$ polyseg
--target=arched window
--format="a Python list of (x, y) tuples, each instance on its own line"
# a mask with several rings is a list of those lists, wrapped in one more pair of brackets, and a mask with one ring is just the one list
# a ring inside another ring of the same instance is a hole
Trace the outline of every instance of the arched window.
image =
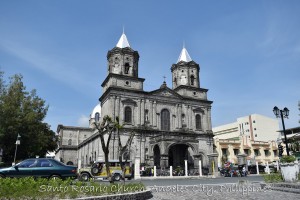
[(166, 131), (170, 130), (170, 114), (168, 110), (167, 109), (163, 109), (161, 112), (161, 130), (166, 130)]
[(195, 79), (194, 75), (191, 75), (191, 84), (193, 87)]
[(95, 122), (99, 122), (100, 116), (99, 112), (96, 112), (94, 118), (95, 116)]
[(127, 106), (126, 108), (125, 106), (125, 122), (128, 123), (132, 123), (132, 112), (131, 108)]
[(68, 141), (68, 145), (72, 145), (72, 139), (69, 139)]
[(198, 113), (195, 118), (197, 119), (195, 119), (196, 121), (196, 129), (201, 130), (202, 129), (201, 122), (201, 117)]
[(125, 74), (128, 74), (129, 72), (129, 66), (130, 68), (129, 63), (125, 63)]

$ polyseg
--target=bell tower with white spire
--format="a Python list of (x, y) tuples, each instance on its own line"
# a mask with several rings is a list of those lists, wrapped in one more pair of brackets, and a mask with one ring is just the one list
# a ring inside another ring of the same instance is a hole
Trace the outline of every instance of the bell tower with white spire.
[(171, 68), (172, 76), (172, 87), (174, 91), (183, 96), (185, 96), (199, 99), (206, 100), (207, 98), (206, 92), (209, 90), (201, 88), (200, 87), (200, 76), (199, 78), (200, 67), (197, 63), (193, 61), (187, 50), (184, 45), (181, 51), (181, 52), (176, 64), (173, 64)]
[(173, 64), (171, 68), (173, 81), (172, 82), (173, 89), (175, 89), (180, 86), (188, 86), (196, 88), (200, 88), (199, 79), (199, 73), (200, 69), (199, 64), (198, 64), (192, 60), (185, 46), (183, 46), (182, 50), (176, 64)]
[(138, 77), (138, 69), (139, 53), (132, 49), (125, 34), (123, 29), (123, 32), (116, 46), (112, 50), (108, 51), (107, 55), (108, 65), (108, 75), (102, 84), (104, 91), (111, 86), (122, 87), (128, 89), (143, 90), (143, 83), (144, 79)]

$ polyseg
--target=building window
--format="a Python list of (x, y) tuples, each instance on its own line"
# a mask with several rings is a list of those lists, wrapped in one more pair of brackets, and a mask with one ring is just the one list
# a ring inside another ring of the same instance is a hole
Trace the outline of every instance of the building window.
[(239, 153), (239, 149), (234, 149), (234, 155), (236, 155), (236, 157)]
[(68, 145), (72, 145), (72, 139), (69, 139), (68, 141)]
[(227, 155), (227, 149), (226, 148), (222, 148), (222, 155), (225, 156)]
[(254, 151), (255, 156), (259, 156), (259, 151), (260, 150), (256, 149)]
[(251, 152), (250, 151), (249, 149), (244, 149), (244, 153), (249, 156)]
[(265, 156), (269, 156), (270, 154), (269, 150), (264, 150), (265, 154)]
[(132, 123), (132, 112), (131, 108), (127, 106), (126, 108), (125, 106), (125, 123)]
[(273, 150), (274, 156), (278, 156), (277, 151), (278, 150)]
[(183, 128), (186, 127), (185, 116), (185, 114), (182, 114), (181, 116), (182, 126)]
[(256, 130), (256, 128), (253, 129)]
[(146, 108), (145, 113), (145, 122), (149, 122), (149, 112)]
[(99, 122), (100, 118), (100, 116), (99, 112), (96, 112), (94, 118), (95, 116), (95, 122)]
[(201, 130), (202, 129), (201, 122), (201, 118), (200, 114), (198, 114), (195, 116), (196, 120), (195, 118), (196, 124), (196, 128), (197, 130)]
[(161, 112), (161, 130), (166, 130), (166, 131), (170, 130), (170, 114), (168, 110), (167, 109), (163, 109)]
[(254, 119), (253, 122), (254, 123), (256, 123)]
[(255, 134), (255, 137), (257, 137), (257, 134)]

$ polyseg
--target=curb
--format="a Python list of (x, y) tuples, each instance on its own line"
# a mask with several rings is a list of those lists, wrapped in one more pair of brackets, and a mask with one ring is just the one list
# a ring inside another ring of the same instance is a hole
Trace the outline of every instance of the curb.
[[(144, 190), (146, 191), (142, 191), (133, 193), (128, 193), (118, 194), (103, 196), (94, 196), (88, 197), (74, 198), (77, 200), (146, 200), (152, 198), (153, 196), (151, 192), (151, 190)], [(65, 200), (67, 200), (66, 198)]]

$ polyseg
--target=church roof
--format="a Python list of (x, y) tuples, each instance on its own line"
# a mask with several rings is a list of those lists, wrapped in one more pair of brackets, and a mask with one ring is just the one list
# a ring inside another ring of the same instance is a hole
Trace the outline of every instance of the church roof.
[(116, 47), (123, 48), (130, 47), (130, 45), (124, 32), (123, 32), (116, 46)]
[(188, 53), (188, 52), (184, 46), (177, 61), (178, 64), (181, 60), (182, 61), (188, 62), (192, 61), (192, 60), (189, 54)]
[(95, 118), (95, 114), (98, 112), (99, 113), (99, 117), (101, 117), (101, 108), (100, 104), (97, 104), (93, 110), (90, 116), (91, 120), (93, 118)]

